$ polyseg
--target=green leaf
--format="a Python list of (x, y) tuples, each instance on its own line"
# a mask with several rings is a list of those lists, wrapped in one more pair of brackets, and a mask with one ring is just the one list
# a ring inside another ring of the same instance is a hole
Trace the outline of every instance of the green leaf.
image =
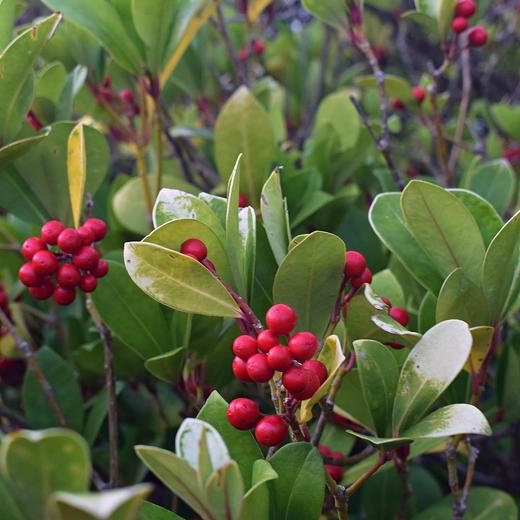
[(34, 65), (47, 41), (51, 38), (61, 18), (59, 14), (53, 14), (23, 32), (9, 44), (0, 55), (0, 68), (3, 72), (0, 76), (0, 90), (2, 94), (0, 98), (0, 146), (7, 144), (17, 133), (20, 128), (29, 107), (31, 100), (22, 100), (24, 90), (31, 78)]
[(241, 520), (269, 520), (269, 515), (270, 497), (269, 488), (267, 482), (277, 479), (279, 476), (268, 461), (260, 459), (255, 461), (252, 472), (251, 487), (244, 496), (243, 507), (241, 515)]
[(263, 184), (273, 157), (275, 145), (274, 135), (268, 114), (247, 88), (242, 85), (224, 105), (217, 119), (214, 136), (215, 142), (215, 157), (221, 178), (225, 181), (230, 177), (238, 155), (243, 153), (242, 170), (240, 189), (247, 197), (251, 204), (257, 205)]
[(494, 331), (493, 327), (485, 326), (477, 326), (470, 329), (472, 335), (473, 341), (471, 353), (464, 367), (469, 373), (474, 374), (478, 373), (491, 347)]
[(132, 73), (139, 74), (143, 63), (139, 50), (130, 37), (116, 8), (107, 0), (90, 0), (86, 3), (82, 0), (45, 0), (45, 4), (51, 9), (62, 13), (66, 19), (85, 30), (97, 39), (123, 68)]
[(145, 363), (146, 369), (152, 374), (159, 379), (170, 384), (178, 382), (183, 370), (186, 356), (186, 351), (185, 347), (178, 347), (178, 348), (160, 355), (147, 359)]
[(87, 172), (87, 161), (86, 146), (84, 132), (84, 126), (81, 122), (73, 128), (68, 140), (67, 153), (67, 169), (69, 193), (72, 211), (74, 227), (78, 229), (84, 202), (84, 196)]
[(429, 292), (427, 292), (421, 302), (419, 310), (418, 321), (418, 328), (419, 332), (423, 333), (434, 326), (436, 323), (436, 311), (437, 299), (434, 295)]
[(137, 518), (138, 511), (146, 497), (151, 493), (152, 486), (148, 484), (140, 484), (135, 486), (94, 493), (85, 493), (77, 494), (62, 492), (55, 493), (52, 498), (52, 507), (57, 513), (59, 520), (133, 520)]
[(393, 306), (402, 307), (406, 306), (405, 296), (402, 288), (396, 277), (390, 269), (384, 269), (374, 275), (371, 284), (372, 289), (379, 295), (384, 296), (391, 301)]
[(273, 516), (274, 520), (283, 519), (314, 520), (319, 518), (323, 503), (325, 483), (323, 463), (318, 450), (308, 443), (298, 443), (287, 444), (276, 452), (270, 460), (271, 465), (276, 472), (284, 477), (276, 479), (272, 483), (274, 509)]
[(232, 461), (219, 469), (211, 475), (207, 482), (205, 490), (208, 502), (211, 506), (214, 517), (219, 520), (239, 520), (241, 516), (242, 503), (244, 495), (244, 484), (238, 466), (235, 461)]
[(450, 27), (450, 23), (453, 18), (456, 0), (416, 0), (415, 3), (417, 11), (428, 15), (436, 19), (440, 37), (444, 40)]
[(343, 0), (303, 0), (302, 4), (304, 8), (320, 20), (336, 28), (337, 29), (344, 30), (348, 29), (349, 24), (345, 7)]
[(77, 493), (85, 492), (88, 488), (90, 477), (90, 464), (88, 448), (84, 440), (76, 433), (62, 429), (51, 429), (44, 431), (30, 431), (24, 430), (8, 435), (3, 439), (0, 449), (0, 458), (5, 476), (8, 477), (19, 500), (28, 517), (32, 519), (44, 518), (46, 505), (52, 493), (58, 491)]
[(399, 378), (399, 371), (397, 363), (389, 348), (376, 341), (370, 340), (358, 340), (353, 343), (356, 354), (356, 360), (363, 392), (371, 414), (373, 423), (378, 434), (383, 436), (389, 434), (391, 429), (392, 413), (393, 402)]
[[(0, 473), (0, 518), (3, 518), (11, 520), (28, 520), (27, 516), (26, 516), (20, 503), (17, 502), (15, 493), (11, 483)], [(23, 499), (19, 501), (23, 503)]]
[[(386, 471), (379, 471), (375, 474), (363, 485), (362, 491), (362, 502), (366, 520), (386, 520), (390, 518), (397, 518), (400, 510), (403, 490), (403, 485), (400, 476), (394, 467)], [(417, 487), (414, 487), (414, 496), (417, 491)], [(379, 497), (375, 501), (374, 497)]]
[[(389, 74), (385, 74), (384, 81), (385, 89), (388, 96), (394, 98), (398, 99), (404, 103), (408, 103), (412, 106), (417, 105), (412, 93), (411, 86), (404, 78)], [(363, 76), (357, 80), (357, 85), (362, 88), (370, 88), (374, 89), (378, 87), (374, 76)]]
[(48, 128), (41, 133), (32, 137), (29, 137), (15, 141), (1, 148), (0, 149), (0, 169), (2, 169), (8, 164), (22, 155), (35, 145), (47, 137), (51, 130)]
[[(78, 431), (82, 431), (83, 417), (83, 401), (79, 385), (69, 364), (61, 357), (48, 347), (43, 347), (37, 352), (36, 357), (43, 374), (52, 388), (57, 402), (69, 427)], [(23, 404), (27, 420), (33, 428), (47, 428), (59, 425), (58, 419), (50, 405), (37, 377), (33, 371), (29, 368), (24, 380), (22, 392)]]
[(168, 323), (159, 304), (144, 294), (132, 281), (123, 265), (114, 261), (108, 261), (110, 267), (108, 275), (100, 281), (97, 289), (92, 294), (92, 298), (99, 314), (110, 330), (143, 359), (148, 359), (167, 352), (172, 348)]
[(443, 283), (443, 279), (433, 265), (430, 259), (416, 242), (404, 219), (400, 204), (400, 193), (384, 193), (379, 195), (375, 198), (369, 211), (369, 220), (375, 232), (388, 249), (398, 258), (410, 274), (422, 285), (436, 295)]
[(410, 352), (402, 368), (393, 408), (392, 432), (396, 435), (417, 423), (430, 407), (461, 371), (469, 356), (472, 344), (472, 337), (467, 324), (459, 320), (449, 320), (438, 324), (427, 332)]
[(512, 136), (515, 141), (520, 142), (520, 107), (506, 103), (496, 103), (491, 106), (491, 112), (496, 119), (500, 127), (511, 136)]
[(447, 277), (441, 289), (437, 300), (436, 311), (436, 321), (439, 322), (451, 319), (458, 319), (466, 322), (471, 326), (485, 325), (489, 324), (489, 313), (486, 298), (481, 288), (468, 279), (464, 274), (463, 269), (457, 268)]
[(227, 419), (226, 414), (228, 404), (220, 395), (217, 391), (213, 391), (200, 411), (197, 418), (209, 423), (217, 429), (227, 445), (231, 458), (237, 462), (241, 471), (246, 488), (250, 487), (255, 463), (256, 460), (263, 458), (262, 453), (251, 432), (238, 430), (231, 426)]
[(499, 320), (506, 304), (513, 285), (515, 274), (518, 268), (520, 236), (520, 210), (506, 223), (490, 244), (486, 253), (482, 270), (482, 286), (488, 302), (491, 317), (495, 322)]
[[(456, 267), (461, 267), (468, 278), (476, 284), (480, 284), (480, 273), (485, 251), (481, 233), (473, 217), (470, 212), (459, 199), (444, 189), (424, 181), (413, 180), (406, 187), (402, 194), (401, 205), (406, 222), (417, 242), (427, 254), (436, 268), (442, 276), (447, 277)], [(462, 228), (464, 233), (459, 233)]]
[(132, 280), (147, 294), (161, 303), (181, 311), (212, 316), (231, 317), (235, 318), (240, 316), (240, 311), (238, 306), (221, 283), (207, 269), (194, 259), (180, 253), (152, 244), (141, 242), (127, 242), (125, 246), (124, 254), (125, 258), (125, 265)]
[(2, 0), (0, 3), (0, 52), (4, 50), (4, 49), (11, 40), (13, 29), (16, 19), (18, 3), (17, 0)]
[(153, 503), (149, 502), (144, 502), (140, 510), (139, 515), (139, 520), (185, 520), (175, 513), (167, 510)]
[(270, 245), (278, 265), (280, 265), (287, 253), (288, 249), (288, 245), (291, 239), (288, 229), (288, 217), (282, 192), (280, 181), (280, 170), (275, 169), (264, 185), (261, 195), (260, 205), (263, 222)]
[(337, 236), (324, 232), (318, 231), (312, 233), (297, 245), (291, 249), (279, 267), (275, 277), (273, 289), (273, 298), (276, 303), (284, 303), (291, 306), (298, 314), (298, 330), (312, 331), (319, 339), (324, 334), (336, 301), (337, 296), (342, 282), (345, 257), (345, 245)]

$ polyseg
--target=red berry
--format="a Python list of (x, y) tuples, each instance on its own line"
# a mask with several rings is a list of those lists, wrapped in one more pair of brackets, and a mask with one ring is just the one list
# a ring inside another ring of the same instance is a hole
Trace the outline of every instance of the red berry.
[(56, 220), (52, 220), (43, 225), (41, 229), (41, 237), (43, 241), (50, 245), (56, 245), (59, 234), (66, 228), (61, 222)]
[(110, 88), (112, 84), (112, 80), (110, 76), (105, 76), (103, 79), (103, 84), (102, 82), (103, 87), (108, 88)]
[(343, 458), (343, 453), (336, 451), (330, 451), (330, 452), (329, 456), (333, 459), (337, 461), (341, 461)]
[(249, 202), (247, 198), (243, 193), (239, 193), (238, 200), (238, 206), (241, 208), (247, 207), (249, 204)]
[(469, 32), (468, 39), (471, 46), (476, 47), (480, 47), (486, 44), (488, 39), (488, 35), (487, 31), (484, 27), (480, 26), (476, 26)]
[(279, 337), (273, 333), (270, 329), (266, 329), (259, 333), (257, 340), (258, 348), (265, 353), (268, 353), (270, 349), (280, 344)]
[(59, 263), (56, 257), (52, 252), (47, 250), (46, 250), (36, 252), (31, 261), (37, 273), (41, 275), (50, 275), (54, 273), (58, 270)]
[(91, 228), (94, 234), (94, 238), (96, 242), (102, 240), (106, 235), (108, 230), (106, 222), (104, 220), (97, 218), (90, 218), (82, 225)]
[(0, 383), (7, 386), (18, 387), (22, 384), (26, 366), (25, 360), (17, 359), (13, 359), (2, 357), (0, 355)]
[(425, 100), (426, 96), (425, 90), (421, 87), (420, 86), (416, 86), (411, 89), (412, 93), (418, 104), (422, 104)]
[(134, 101), (134, 94), (131, 90), (127, 89), (124, 89), (120, 91), (119, 96), (121, 100), (125, 103), (132, 104)]
[(73, 262), (78, 268), (86, 270), (95, 269), (99, 260), (99, 255), (97, 251), (91, 246), (82, 246), (80, 250), (73, 257)]
[(204, 260), (207, 256), (207, 249), (205, 243), (197, 239), (191, 238), (182, 243), (180, 251), (184, 254), (192, 256), (199, 261)]
[(325, 464), (324, 467), (331, 477), (333, 479), (337, 482), (340, 482), (343, 477), (343, 468), (339, 466), (330, 464)]
[(259, 55), (263, 54), (265, 51), (265, 43), (259, 40), (254, 40), (256, 41), (253, 41), (252, 47), (254, 54)]
[(372, 274), (370, 270), (371, 269), (366, 268), (365, 269), (361, 275), (351, 280), (352, 288), (357, 289), (366, 283), (371, 283), (372, 279)]
[(92, 227), (84, 226), (82, 226), (77, 229), (77, 233), (78, 233), (81, 239), (83, 245), (88, 246), (90, 246), (95, 240), (95, 236)]
[(257, 422), (260, 416), (259, 405), (250, 399), (244, 398), (238, 398), (231, 401), (226, 412), (226, 416), (231, 425), (240, 430), (247, 430), (253, 427)]
[(249, 50), (245, 45), (240, 51), (238, 55), (238, 56), (239, 61), (247, 61), (247, 60), (249, 57)]
[(360, 276), (366, 268), (366, 261), (364, 256), (360, 253), (356, 251), (348, 251), (345, 256), (345, 265), (344, 269), (345, 275), (350, 278), (354, 278)]
[(62, 287), (68, 288), (72, 288), (76, 287), (79, 283), (81, 279), (81, 275), (77, 267), (71, 264), (62, 264), (59, 268), (57, 274), (57, 280), (58, 284)]
[(451, 23), (451, 27), (454, 32), (458, 34), (463, 32), (468, 28), (469, 24), (467, 18), (461, 17), (457, 17), (453, 19)]
[(264, 446), (275, 446), (281, 443), (286, 436), (287, 426), (285, 422), (281, 417), (275, 415), (273, 416), (264, 416), (257, 424), (255, 430), (255, 436), (257, 441)]
[(28, 287), (35, 287), (40, 286), (43, 280), (42, 276), (37, 273), (33, 264), (30, 262), (21, 266), (18, 273), (18, 277), (23, 284)]
[(298, 366), (293, 366), (283, 374), (282, 378), (282, 382), (285, 388), (291, 393), (295, 393), (303, 391), (305, 389), (309, 382), (312, 372)]
[(35, 299), (40, 300), (45, 300), (49, 298), (53, 294), (54, 290), (54, 285), (50, 279), (46, 279), (41, 286), (35, 287), (29, 287), (29, 292)]
[(320, 385), (324, 383), (328, 376), (328, 371), (324, 364), (317, 360), (308, 360), (303, 363), (303, 368), (310, 371), (315, 373), (318, 378)]
[(402, 308), (398, 307), (392, 307), (389, 311), (389, 315), (396, 321), (405, 327), (408, 325), (409, 321), (409, 316), (406, 310)]
[(90, 293), (94, 291), (97, 287), (97, 279), (94, 275), (90, 274), (89, 274), (82, 276), (79, 284), (79, 288), (84, 292), (86, 293)]
[(71, 304), (74, 300), (76, 294), (74, 289), (59, 287), (61, 286), (57, 286), (54, 291), (53, 296), (54, 301), (60, 305), (67, 305)]
[(316, 353), (318, 346), (318, 340), (315, 335), (309, 332), (300, 332), (290, 338), (288, 345), (293, 356), (296, 360), (302, 362), (311, 359)]
[(250, 336), (246, 335), (241, 335), (236, 338), (233, 342), (232, 346), (232, 350), (235, 355), (245, 360), (249, 359), (252, 356), (257, 353), (257, 349), (258, 347), (256, 339)]
[(384, 302), (386, 306), (391, 307), (392, 307), (391, 301), (386, 297), (382, 296), (379, 298)]
[(306, 369), (302, 369), (309, 373), (309, 379), (307, 385), (301, 391), (291, 392), (293, 397), (297, 399), (302, 401), (310, 398), (314, 395), (321, 385), (317, 375), (313, 372)]
[(108, 273), (109, 269), (109, 263), (102, 259), (100, 259), (94, 269), (91, 269), (91, 273), (97, 278), (101, 278), (105, 276)]
[(320, 454), (326, 456), (330, 456), (331, 450), (326, 446), (322, 444), (321, 443), (318, 447)]
[(31, 260), (33, 258), (34, 254), (40, 251), (48, 249), (45, 242), (39, 238), (35, 237), (31, 237), (24, 241), (21, 250), (22, 254), (27, 260)]
[(57, 239), (57, 244), (60, 249), (65, 252), (73, 254), (79, 251), (82, 246), (82, 240), (80, 236), (76, 230), (72, 228), (65, 228), (59, 235)]
[(267, 355), (267, 359), (269, 366), (273, 369), (278, 371), (283, 372), (287, 371), (293, 364), (294, 360), (290, 350), (288, 347), (282, 345), (278, 345), (269, 350)]
[(269, 366), (266, 355), (262, 353), (257, 353), (252, 356), (247, 360), (246, 365), (247, 374), (253, 381), (261, 383), (269, 381), (274, 375), (274, 370)]
[(8, 299), (7, 295), (3, 289), (1, 290), (0, 291), (0, 308), (6, 308), (6, 307), (8, 303)]
[(248, 383), (252, 381), (247, 372), (246, 365), (246, 361), (238, 357), (235, 357), (232, 363), (232, 369), (235, 376), (238, 380), (244, 383)]
[(458, 17), (470, 18), (476, 11), (476, 3), (472, 0), (460, 0), (457, 4), (455, 10), (455, 15)]
[(386, 344), (392, 348), (392, 349), (396, 350), (400, 350), (406, 347), (405, 346), (405, 345), (394, 342), (390, 342)]
[(269, 328), (274, 334), (281, 335), (287, 335), (295, 328), (297, 321), (297, 314), (290, 306), (283, 304), (275, 304), (266, 312), (266, 322)]
[(394, 109), (402, 111), (403, 109), (404, 111), (406, 107), (404, 103), (400, 100), (396, 98), (394, 98), (391, 100), (391, 104)]

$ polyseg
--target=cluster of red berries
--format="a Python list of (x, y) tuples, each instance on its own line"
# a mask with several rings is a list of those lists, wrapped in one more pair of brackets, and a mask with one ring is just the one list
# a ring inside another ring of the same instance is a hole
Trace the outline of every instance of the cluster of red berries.
[[(103, 220), (96, 218), (90, 218), (78, 229), (66, 228), (60, 221), (54, 220), (48, 222), (41, 227), (41, 237), (29, 237), (22, 245), (21, 253), (29, 261), (20, 268), (18, 275), (21, 282), (28, 287), (32, 296), (39, 300), (45, 300), (52, 296), (55, 302), (61, 305), (69, 305), (74, 301), (76, 294), (76, 287), (86, 293), (93, 292), (97, 286), (97, 279), (106, 275), (109, 268), (108, 263), (100, 257), (93, 244), (103, 239), (107, 232), (107, 225)], [(48, 246), (57, 246), (51, 251)], [(56, 284), (51, 278), (55, 274)]]
[(345, 276), (349, 279), (351, 284), (354, 289), (358, 289), (364, 284), (369, 284), (372, 280), (372, 271), (367, 267), (365, 257), (359, 252), (353, 250), (347, 252), (345, 256), (345, 263), (344, 270)]
[(334, 459), (338, 461), (338, 464), (329, 463), (325, 463), (324, 466), (326, 470), (329, 474), (336, 482), (340, 482), (343, 477), (343, 467), (339, 463), (343, 457), (343, 453), (330, 450), (327, 446), (320, 444), (318, 448), (320, 453), (325, 457), (329, 459)]
[(240, 51), (239, 50), (238, 59), (241, 61), (247, 61), (251, 54), (257, 55), (258, 56), (262, 55), (265, 51), (266, 47), (264, 41), (254, 39), (249, 46), (249, 44), (244, 45)]
[[(419, 106), (425, 101), (426, 97), (426, 92), (424, 88), (420, 86), (415, 86), (411, 88), (411, 92), (416, 101)], [(406, 104), (401, 100), (396, 98), (392, 98), (391, 103), (392, 107), (396, 110), (402, 111), (406, 109)]]
[[(469, 19), (475, 14), (477, 7), (474, 0), (459, 0), (455, 8), (454, 17), (451, 24), (452, 29), (457, 35), (467, 30), (469, 26)], [(480, 47), (486, 44), (488, 39), (488, 34), (486, 29), (481, 26), (474, 26), (468, 34), (468, 42), (471, 47)]]

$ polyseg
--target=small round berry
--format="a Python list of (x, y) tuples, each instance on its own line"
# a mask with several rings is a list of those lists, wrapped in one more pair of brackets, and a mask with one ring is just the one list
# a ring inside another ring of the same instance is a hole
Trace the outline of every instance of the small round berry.
[(316, 336), (309, 332), (299, 332), (290, 338), (288, 345), (293, 356), (296, 360), (302, 362), (311, 359), (316, 353), (318, 346), (318, 340)]
[(252, 356), (247, 360), (246, 364), (246, 368), (248, 376), (254, 381), (259, 383), (263, 383), (268, 381), (272, 378), (274, 374), (274, 370), (269, 366), (266, 355), (262, 353), (257, 353)]
[(318, 378), (320, 385), (324, 383), (328, 376), (328, 371), (324, 364), (317, 360), (308, 360), (303, 363), (303, 368), (310, 371), (315, 373)]
[(106, 222), (104, 220), (97, 218), (90, 218), (82, 225), (85, 226), (90, 227), (94, 234), (94, 239), (96, 242), (102, 240), (106, 235), (108, 230)]
[(372, 279), (372, 273), (369, 268), (365, 268), (365, 269), (361, 275), (357, 277), (352, 279), (351, 282), (353, 288), (356, 289), (360, 288), (363, 284), (367, 283), (367, 284), (371, 283)]
[(97, 279), (94, 275), (90, 274), (89, 274), (82, 276), (79, 284), (79, 288), (84, 292), (86, 293), (90, 293), (94, 291), (97, 287)]
[(398, 343), (394, 342), (390, 342), (386, 344), (392, 348), (392, 349), (397, 350), (401, 350), (406, 347), (405, 346), (405, 345)]
[(412, 93), (418, 104), (422, 104), (425, 100), (426, 96), (425, 90), (421, 87), (420, 86), (416, 86), (411, 89)]
[(392, 307), (391, 301), (386, 297), (382, 296), (380, 298), (384, 303), (386, 306), (391, 307)]
[(257, 441), (264, 446), (275, 446), (281, 443), (286, 436), (287, 426), (284, 420), (280, 417), (276, 415), (271, 416), (264, 416), (257, 424), (255, 430), (255, 436)]
[(83, 225), (77, 229), (77, 233), (78, 233), (84, 246), (90, 246), (95, 240), (95, 236), (92, 227), (85, 226)]
[(244, 383), (248, 383), (252, 382), (252, 380), (247, 373), (246, 362), (242, 359), (238, 357), (235, 357), (232, 363), (232, 369), (235, 376), (238, 380)]
[(326, 446), (322, 444), (321, 443), (318, 447), (318, 449), (321, 455), (326, 456), (330, 456), (331, 450)]
[(65, 228), (59, 235), (57, 239), (57, 244), (60, 249), (66, 253), (70, 253), (73, 254), (79, 251), (82, 246), (82, 240), (80, 236), (76, 230), (72, 228)]
[(409, 316), (406, 310), (402, 308), (398, 307), (393, 307), (389, 309), (389, 314), (393, 319), (399, 323), (404, 327), (408, 326), (409, 320)]
[(282, 382), (285, 388), (291, 393), (297, 393), (303, 391), (309, 383), (310, 377), (312, 373), (304, 368), (297, 366), (293, 366), (283, 374), (282, 378)]
[(330, 457), (336, 461), (339, 462), (343, 459), (343, 453), (337, 451), (333, 451), (331, 450), (329, 454)]
[(21, 250), (22, 254), (27, 260), (31, 260), (36, 253), (43, 250), (47, 250), (47, 246), (45, 242), (39, 238), (35, 237), (31, 237), (24, 241)]
[(487, 31), (484, 27), (480, 26), (475, 26), (469, 33), (468, 38), (469, 44), (474, 47), (480, 47), (486, 44), (488, 39), (488, 35)]
[(301, 391), (291, 392), (293, 397), (297, 399), (302, 401), (310, 398), (314, 395), (321, 385), (317, 375), (315, 373), (305, 369), (303, 370), (309, 373), (309, 377), (307, 385)]
[(73, 261), (74, 265), (81, 269), (88, 270), (95, 269), (99, 260), (99, 255), (95, 248), (91, 246), (82, 246), (80, 250), (73, 256)]
[(243, 62), (248, 60), (249, 56), (249, 49), (245, 45), (240, 51), (238, 55), (238, 59)]
[(183, 242), (180, 249), (181, 253), (188, 255), (192, 255), (196, 260), (200, 261), (204, 260), (207, 256), (207, 248), (205, 244), (201, 241), (197, 239), (192, 238), (187, 240)]
[(226, 417), (231, 425), (240, 430), (247, 430), (253, 427), (258, 421), (260, 417), (260, 411), (258, 405), (250, 399), (244, 398), (236, 398), (228, 406), (226, 413)]
[(77, 267), (71, 264), (63, 264), (59, 266), (57, 273), (57, 281), (60, 286), (66, 288), (74, 288), (79, 284), (81, 279), (81, 275)]
[(345, 275), (350, 278), (354, 278), (360, 276), (366, 268), (366, 261), (364, 256), (360, 253), (356, 251), (348, 251), (345, 256), (345, 265), (344, 269)]
[(24, 360), (7, 358), (0, 356), (0, 383), (7, 386), (18, 387), (22, 385), (26, 368), (26, 364)]
[(457, 17), (452, 20), (451, 25), (452, 30), (456, 33), (459, 34), (463, 32), (468, 28), (469, 24), (467, 18), (461, 17)]
[(297, 314), (290, 306), (283, 304), (275, 304), (266, 312), (266, 322), (269, 328), (274, 334), (281, 335), (287, 335), (295, 328), (297, 321)]
[(8, 301), (8, 297), (4, 290), (2, 290), (4, 289), (0, 290), (0, 308), (4, 309), (5, 308), (7, 307)]
[(283, 372), (287, 371), (293, 364), (294, 360), (290, 350), (288, 347), (282, 345), (278, 345), (269, 350), (267, 355), (267, 359), (269, 366), (273, 369), (278, 371)]
[(102, 259), (100, 259), (94, 269), (91, 270), (91, 273), (97, 278), (101, 278), (105, 276), (108, 273), (109, 269), (109, 263)]
[(254, 54), (259, 55), (263, 54), (265, 51), (266, 46), (264, 42), (260, 40), (255, 40), (252, 45), (252, 47)]
[(397, 110), (401, 111), (405, 110), (406, 106), (402, 101), (396, 98), (394, 98), (391, 100), (391, 104), (394, 109)]
[(50, 279), (46, 279), (43, 284), (37, 287), (29, 287), (29, 292), (35, 299), (40, 300), (45, 300), (49, 298), (53, 294), (54, 290), (54, 285)]
[(258, 348), (265, 353), (267, 353), (274, 347), (280, 344), (279, 337), (275, 334), (269, 329), (267, 329), (260, 332), (257, 338)]
[(41, 285), (43, 280), (42, 276), (37, 273), (33, 264), (30, 262), (21, 266), (18, 273), (18, 277), (23, 284), (28, 287), (36, 287)]
[(58, 270), (59, 263), (56, 257), (52, 252), (47, 250), (46, 250), (36, 252), (31, 261), (37, 273), (41, 275), (50, 275), (54, 273)]
[(325, 464), (324, 467), (331, 477), (331, 478), (337, 482), (341, 481), (343, 477), (343, 468), (340, 466), (329, 464)]
[(41, 237), (43, 241), (50, 245), (56, 245), (59, 234), (66, 228), (61, 222), (56, 220), (52, 220), (43, 225), (41, 229)]
[(53, 296), (54, 301), (58, 304), (63, 306), (71, 304), (74, 300), (76, 294), (74, 289), (59, 287), (61, 286), (57, 286), (54, 291)]
[(241, 335), (234, 339), (232, 346), (232, 350), (235, 355), (245, 360), (249, 359), (252, 356), (257, 353), (258, 346), (256, 339), (250, 336), (246, 335)]
[(244, 208), (248, 206), (249, 204), (248, 198), (242, 193), (240, 191), (238, 198), (238, 204), (239, 208)]
[(472, 0), (460, 0), (457, 4), (455, 10), (455, 16), (460, 17), (469, 18), (475, 14), (476, 10), (476, 3)]
[(134, 94), (131, 90), (127, 89), (124, 89), (119, 92), (119, 96), (121, 100), (125, 103), (132, 104), (134, 101)]

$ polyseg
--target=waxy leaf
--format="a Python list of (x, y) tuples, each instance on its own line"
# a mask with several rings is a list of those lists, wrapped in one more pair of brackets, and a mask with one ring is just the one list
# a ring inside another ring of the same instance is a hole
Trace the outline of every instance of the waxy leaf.
[(251, 483), (251, 487), (244, 496), (243, 507), (241, 515), (241, 520), (268, 520), (269, 516), (270, 496), (269, 488), (267, 482), (277, 479), (279, 476), (268, 461), (260, 459), (254, 462)]
[(52, 129), (48, 128), (39, 134), (34, 136), (15, 141), (1, 148), (0, 149), (0, 169), (3, 169), (8, 164), (29, 150), (34, 145), (46, 138)]
[(394, 404), (392, 426), (393, 434), (397, 435), (418, 422), (436, 400), (455, 378), (464, 366), (470, 354), (472, 343), (472, 337), (468, 325), (460, 320), (449, 320), (438, 324), (427, 332), (410, 352), (402, 368)]
[(274, 1), (272, 0), (251, 0), (248, 4), (247, 17), (252, 23), (256, 23), (262, 12), (265, 9)]
[(156, 377), (165, 382), (171, 384), (177, 382), (181, 376), (186, 355), (185, 347), (178, 347), (178, 348), (160, 355), (147, 359), (145, 363), (146, 369)]
[(181, 311), (211, 316), (234, 317), (240, 317), (240, 311), (238, 306), (221, 283), (203, 266), (193, 258), (157, 245), (141, 242), (130, 242), (125, 244), (124, 256), (126, 269), (134, 282), (147, 294), (163, 304)]
[(0, 3), (0, 52), (4, 49), (10, 41), (12, 36), (13, 30), (17, 15), (17, 9), (19, 6), (16, 0), (2, 0)]
[(244, 496), (244, 484), (238, 466), (235, 461), (231, 461), (226, 465), (214, 472), (209, 478), (206, 484), (205, 491), (208, 504), (210, 504), (214, 518), (218, 520), (240, 520), (241, 514), (242, 503)]
[(466, 276), (476, 284), (480, 284), (480, 274), (485, 252), (482, 236), (476, 223), (470, 212), (459, 199), (444, 189), (424, 181), (413, 180), (406, 187), (401, 196), (401, 204), (406, 223), (410, 229), (416, 241), (427, 254), (436, 268), (444, 278), (458, 267), (462, 268)]
[(390, 269), (384, 269), (374, 275), (371, 284), (370, 284), (374, 292), (389, 299), (394, 307), (405, 307), (406, 305), (405, 296), (401, 285)]
[[(412, 93), (412, 87), (409, 82), (402, 78), (391, 74), (385, 74), (384, 80), (385, 88), (387, 95), (400, 100), (406, 104), (407, 102), (411, 108), (414, 106), (415, 100)], [(363, 76), (356, 81), (359, 87), (366, 88), (377, 88), (376, 80), (374, 76)]]
[[(12, 520), (27, 520), (27, 517), (24, 512), (21, 504), (17, 503), (15, 491), (7, 478), (0, 474), (0, 518), (4, 518)], [(23, 502), (22, 498), (19, 502)]]
[(84, 125), (80, 123), (72, 130), (68, 140), (67, 153), (67, 168), (69, 192), (73, 218), (74, 227), (78, 228), (80, 224), (80, 220), (84, 202), (84, 196), (87, 173), (87, 161), (86, 146), (84, 132)]
[(144, 502), (141, 507), (139, 513), (139, 520), (184, 520), (182, 517), (173, 512), (163, 508), (151, 502)]
[(273, 289), (273, 298), (276, 303), (284, 303), (294, 308), (298, 315), (298, 330), (312, 331), (319, 339), (324, 334), (336, 301), (339, 290), (342, 282), (345, 258), (345, 245), (337, 236), (324, 232), (318, 231), (310, 234), (301, 242), (289, 251), (276, 273)]
[(344, 2), (341, 0), (303, 0), (302, 3), (305, 9), (307, 10), (317, 18), (323, 22), (343, 31), (348, 29), (349, 25)]
[(469, 373), (476, 374), (478, 373), (491, 347), (494, 331), (493, 327), (485, 326), (479, 326), (469, 329), (472, 335), (473, 341), (471, 353), (464, 367)]

